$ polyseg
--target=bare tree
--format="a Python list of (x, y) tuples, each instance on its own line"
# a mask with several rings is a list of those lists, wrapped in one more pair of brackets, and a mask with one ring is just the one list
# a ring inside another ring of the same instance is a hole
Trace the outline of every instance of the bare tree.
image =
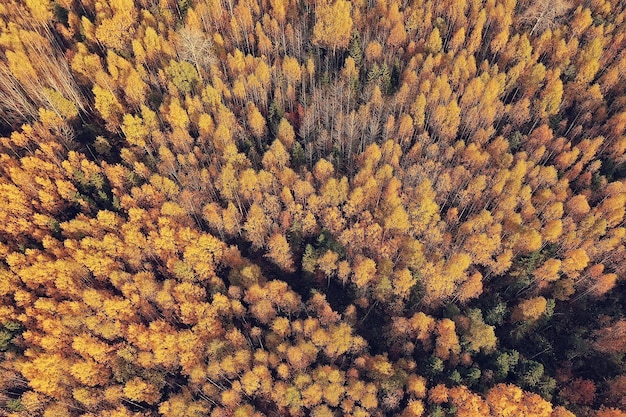
[[(66, 57), (61, 47), (55, 39), (53, 34), (47, 26), (42, 26), (22, 37), (23, 50), (0, 52), (0, 118), (10, 124), (33, 120), (37, 117), (39, 107), (53, 111), (61, 117), (62, 112), (58, 107), (58, 103), (49, 95), (53, 92), (74, 105), (79, 112), (85, 112), (87, 107), (85, 98), (75, 80)], [(13, 69), (28, 65), (37, 76), (20, 75)], [(13, 54), (13, 62), (8, 58)]]
[(34, 120), (37, 116), (37, 107), (28, 97), (28, 95), (20, 85), (20, 83), (11, 72), (7, 65), (3, 62), (0, 62), (0, 118), (9, 125), (29, 120)]
[(560, 18), (566, 14), (572, 7), (568, 1), (562, 0), (549, 1), (539, 0), (533, 0), (521, 14), (520, 19), (520, 23), (523, 25), (531, 28), (530, 35), (532, 35), (536, 32), (540, 33), (547, 29), (554, 28), (558, 23)]
[(211, 64), (215, 63), (216, 59), (213, 50), (213, 42), (202, 30), (188, 27), (184, 27), (178, 31), (177, 45), (180, 58), (189, 62), (195, 66), (202, 81), (201, 69), (207, 70)]

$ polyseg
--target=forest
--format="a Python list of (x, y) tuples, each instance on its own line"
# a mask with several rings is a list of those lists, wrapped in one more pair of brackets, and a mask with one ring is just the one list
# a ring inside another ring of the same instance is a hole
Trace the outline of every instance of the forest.
[(453, 417), (625, 417), (626, 409), (626, 1), (613, 0), (0, 0), (0, 416), (15, 417)]

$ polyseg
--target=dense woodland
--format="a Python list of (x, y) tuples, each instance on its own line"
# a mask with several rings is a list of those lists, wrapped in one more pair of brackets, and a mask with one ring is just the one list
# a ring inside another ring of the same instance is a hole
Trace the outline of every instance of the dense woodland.
[(0, 415), (19, 417), (119, 417), (370, 416), (617, 417), (626, 415), (626, 7), (624, 0), (319, 0), (0, 0)]

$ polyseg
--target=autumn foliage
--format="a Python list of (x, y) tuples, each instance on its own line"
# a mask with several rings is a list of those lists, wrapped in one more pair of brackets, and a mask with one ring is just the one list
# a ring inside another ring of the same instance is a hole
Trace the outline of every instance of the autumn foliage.
[(622, 416), (626, 411), (626, 332), (624, 279), (626, 271), (626, 3), (614, 0), (291, 1), (287, 0), (0, 0), (0, 415), (13, 417), (346, 416)]

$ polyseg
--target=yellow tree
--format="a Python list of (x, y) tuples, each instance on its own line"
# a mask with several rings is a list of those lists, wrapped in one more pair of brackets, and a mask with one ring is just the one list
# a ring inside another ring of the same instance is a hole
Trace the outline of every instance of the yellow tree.
[(511, 318), (514, 321), (520, 321), (535, 320), (539, 318), (545, 311), (547, 306), (547, 301), (543, 296), (539, 296), (520, 302), (516, 308), (513, 311)]
[(436, 326), (436, 331), (437, 335), (436, 342), (435, 353), (440, 359), (446, 360), (450, 358), (451, 354), (456, 354), (460, 353), (459, 339), (455, 331), (455, 323), (451, 320), (446, 318), (439, 321)]
[(484, 322), (480, 310), (476, 309), (472, 309), (468, 314), (470, 321), (468, 332), (465, 336), (469, 344), (469, 350), (476, 352), (482, 350), (483, 352), (490, 353), (495, 350), (497, 342), (497, 338), (495, 334), (495, 328), (485, 323)]
[(133, 37), (136, 31), (137, 17), (138, 13), (132, 0), (122, 0), (111, 3), (112, 14), (110, 17), (101, 12), (99, 22), (96, 28), (95, 34), (97, 39), (105, 46), (120, 51), (125, 51), (132, 43)]
[(567, 275), (572, 278), (576, 278), (580, 273), (588, 264), (590, 260), (589, 257), (584, 249), (575, 249), (566, 252), (564, 256), (565, 258), (561, 264), (563, 272)]
[(362, 259), (357, 260), (353, 268), (353, 280), (357, 287), (364, 289), (368, 287), (369, 283), (375, 279), (376, 269), (376, 263), (372, 259), (365, 257), (360, 258)]
[(313, 43), (321, 47), (332, 48), (333, 54), (337, 48), (346, 48), (349, 43), (352, 31), (353, 21), (351, 15), (351, 3), (344, 0), (336, 0), (333, 4), (322, 3), (317, 5), (316, 12), (316, 22), (313, 31)]
[(484, 399), (477, 394), (473, 393), (465, 386), (458, 386), (449, 390), (450, 401), (458, 408), (457, 416), (462, 417), (467, 417), (490, 416), (489, 406)]
[(294, 272), (294, 263), (290, 247), (284, 234), (280, 233), (274, 233), (269, 239), (267, 244), (269, 249), (267, 255), (270, 259), (284, 270), (290, 272)]
[(551, 259), (546, 260), (544, 264), (533, 272), (535, 279), (541, 282), (550, 282), (558, 280), (561, 264), (561, 260), (551, 258)]
[(262, 248), (265, 244), (266, 238), (269, 231), (269, 221), (262, 208), (257, 203), (253, 203), (248, 212), (248, 215), (244, 224), (244, 230), (245, 230), (247, 239), (257, 248)]
[(277, 138), (284, 146), (287, 150), (291, 149), (294, 143), (295, 139), (295, 133), (293, 128), (289, 122), (284, 118), (282, 118), (278, 126)]
[(491, 409), (491, 415), (505, 417), (550, 417), (552, 412), (552, 405), (536, 394), (526, 393), (520, 388), (513, 385), (505, 384), (498, 384), (487, 393), (487, 401)]
[(116, 97), (110, 89), (105, 89), (96, 84), (93, 88), (93, 92), (95, 97), (95, 106), (104, 120), (115, 131), (119, 125), (120, 120), (119, 119), (123, 111), (122, 106)]
[(247, 118), (248, 124), (254, 137), (260, 140), (260, 139), (264, 137), (267, 131), (266, 123), (265, 119), (258, 109), (254, 103), (249, 103), (247, 111)]

